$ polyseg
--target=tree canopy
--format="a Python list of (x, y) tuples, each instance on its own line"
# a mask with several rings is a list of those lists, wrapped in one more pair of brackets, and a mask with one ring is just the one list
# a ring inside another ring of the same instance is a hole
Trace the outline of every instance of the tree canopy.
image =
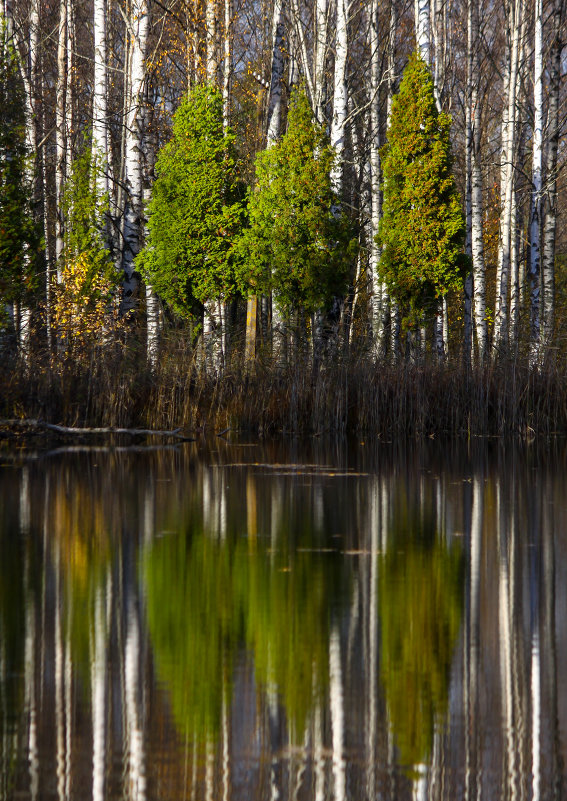
[(305, 91), (301, 87), (293, 92), (290, 103), (287, 132), (275, 145), (259, 153), (256, 159), (256, 184), (249, 194), (249, 228), (245, 232), (240, 246), (247, 263), (247, 281), (252, 290), (268, 293), (273, 290), (277, 303), (285, 314), (296, 307), (311, 312), (326, 305), (333, 295), (343, 293), (356, 245), (350, 222), (345, 215), (333, 213), (338, 201), (332, 189), (330, 175), (335, 156), (322, 126), (315, 122)]
[(405, 70), (398, 94), (393, 99), (387, 144), (381, 150), (384, 182), (383, 216), (379, 227), (379, 243), (382, 247), (380, 270), (383, 278), (406, 318), (415, 322), (433, 310), (437, 299), (451, 290), (462, 288), (466, 259), (464, 255), (465, 223), (452, 172), (452, 160), (450, 140), (450, 116), (437, 110), (432, 76), (424, 61), (417, 53), (413, 53)]
[(212, 299), (227, 299), (235, 293), (237, 286), (237, 264), (233, 244), (242, 224), (243, 211), (238, 166), (234, 149), (234, 133), (223, 124), (222, 96), (218, 90), (208, 85), (196, 85), (181, 103), (174, 117), (172, 139), (161, 149), (156, 162), (156, 178), (148, 208), (148, 236), (146, 245), (137, 262), (155, 290), (183, 317), (191, 315), (195, 300), (203, 303)]

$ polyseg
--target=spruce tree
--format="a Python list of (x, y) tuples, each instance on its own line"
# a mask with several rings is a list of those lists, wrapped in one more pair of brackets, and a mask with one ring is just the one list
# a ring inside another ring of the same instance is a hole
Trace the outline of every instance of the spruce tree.
[(192, 89), (175, 114), (172, 139), (160, 151), (156, 164), (156, 178), (148, 208), (148, 236), (146, 245), (136, 262), (155, 290), (182, 317), (190, 317), (195, 309), (195, 301), (227, 300), (238, 290), (233, 242), (242, 225), (243, 207), (237, 162), (234, 150), (234, 135), (230, 129), (223, 127), (222, 95), (214, 87), (199, 85)]
[(434, 311), (439, 299), (450, 291), (462, 289), (466, 265), (463, 249), (465, 234), (465, 222), (451, 169), (450, 117), (436, 108), (433, 80), (426, 64), (417, 53), (413, 53), (405, 70), (398, 94), (393, 99), (387, 144), (381, 150), (384, 181), (383, 216), (379, 227), (378, 241), (382, 248), (380, 272), (408, 325), (421, 322)]
[(249, 228), (244, 233), (240, 247), (245, 256), (246, 272), (242, 285), (267, 294), (272, 291), (282, 312), (287, 316), (292, 309), (300, 308), (309, 313), (326, 305), (332, 297), (343, 293), (356, 244), (353, 238), (351, 224), (345, 216), (331, 213), (339, 204), (332, 189), (330, 175), (335, 156), (322, 127), (314, 121), (309, 102), (303, 89), (296, 89), (291, 97), (287, 131), (280, 141), (256, 157), (256, 186), (249, 194)]

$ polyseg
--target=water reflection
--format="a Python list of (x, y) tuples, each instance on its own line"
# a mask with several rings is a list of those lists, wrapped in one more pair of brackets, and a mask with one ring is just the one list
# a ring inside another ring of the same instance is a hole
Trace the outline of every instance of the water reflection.
[(8, 458), (0, 471), (0, 798), (267, 799), (536, 799), (561, 797), (564, 783), (564, 729), (567, 713), (565, 604), (567, 524), (563, 458), (485, 448), (472, 456), (426, 448), (399, 450), (313, 446), (308, 449), (220, 444), (216, 452), (197, 445), (148, 453), (103, 450)]

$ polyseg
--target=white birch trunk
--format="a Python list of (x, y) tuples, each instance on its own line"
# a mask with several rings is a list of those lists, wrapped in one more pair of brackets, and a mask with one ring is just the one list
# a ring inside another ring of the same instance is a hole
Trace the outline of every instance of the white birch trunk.
[(541, 286), (540, 278), (541, 268), (541, 226), (543, 155), (543, 28), (543, 0), (535, 0), (534, 7), (534, 121), (532, 151), (532, 192), (530, 212), (530, 253), (529, 268), (531, 301), (530, 306), (530, 339), (532, 364), (538, 360), (540, 348), (540, 308)]
[(431, 24), (430, 19), (431, 15), (430, 0), (415, 0), (415, 12), (416, 40), (418, 52), (425, 63), (431, 67)]
[[(268, 100), (266, 147), (271, 147), (280, 138), (283, 96), (284, 58), (284, 42), (285, 32), (284, 9), (284, 0), (275, 0), (273, 9), (272, 32), (272, 54), (271, 75)], [(278, 306), (276, 293), (272, 297), (272, 354), (275, 360), (279, 362), (285, 357), (286, 328), (282, 313)]]
[(283, 93), (283, 77), (285, 60), (284, 55), (284, 43), (285, 29), (283, 0), (275, 0), (274, 5), (272, 36), (272, 63), (267, 118), (267, 148), (271, 147), (278, 139), (280, 135)]
[(224, 49), (223, 72), (223, 123), (225, 130), (228, 126), (230, 121), (231, 88), (233, 67), (232, 42), (232, 26), (233, 4), (232, 0), (224, 0)]
[(56, 247), (55, 251), (58, 283), (62, 281), (61, 274), (64, 243), (64, 222), (62, 206), (63, 195), (66, 176), (66, 116), (65, 105), (66, 101), (67, 69), (66, 47), (68, 22), (67, 17), (67, 5), (66, 0), (60, 0), (59, 9), (57, 64), (56, 99), (56, 133), (55, 166), (56, 218)]
[(331, 171), (331, 179), (333, 188), (340, 201), (343, 185), (343, 164), (345, 145), (347, 113), (348, 105), (347, 81), (348, 33), (348, 0), (336, 0), (336, 34), (334, 80), (333, 109), (333, 115), (330, 136), (330, 142), (336, 153), (335, 163)]
[(371, 217), (369, 253), (370, 278), (372, 294), (371, 309), (371, 319), (374, 356), (383, 356), (385, 348), (386, 322), (386, 315), (388, 311), (388, 298), (386, 288), (379, 275), (380, 250), (376, 238), (378, 233), (381, 216), (381, 174), (379, 150), (380, 146), (379, 127), (380, 123), (379, 112), (380, 64), (379, 41), (379, 0), (371, 0), (370, 39), (369, 43), (371, 56), (370, 93), (370, 168), (371, 190)]
[(511, 244), (514, 178), (514, 152), (516, 141), (516, 100), (518, 72), (520, 53), (520, 35), (522, 11), (522, 0), (510, 0), (509, 13), (509, 21), (511, 42), (507, 50), (508, 56), (506, 68), (506, 102), (503, 114), (501, 166), (501, 202), (500, 229), (493, 348), (494, 354), (498, 355), (507, 344), (509, 325), (509, 307), (508, 298), (510, 278)]
[(218, 70), (217, 25), (215, 4), (215, 0), (206, 0), (205, 25), (206, 23), (206, 76), (208, 81), (212, 84), (216, 84), (218, 80)]
[(127, 33), (130, 40), (128, 70), (130, 75), (126, 117), (124, 171), (124, 183), (126, 192), (122, 257), (123, 287), (122, 313), (125, 314), (134, 310), (137, 306), (137, 298), (139, 287), (139, 277), (134, 268), (134, 260), (141, 247), (142, 223), (143, 159), (144, 117), (142, 108), (146, 75), (145, 63), (149, 28), (148, 0), (133, 0), (132, 4)]
[(320, 124), (324, 124), (325, 120), (325, 114), (326, 96), (325, 71), (328, 43), (328, 26), (329, 0), (316, 0), (315, 15), (316, 37), (315, 35), (314, 80), (314, 84), (315, 98), (314, 103), (315, 117)]
[(520, 325), (521, 292), (524, 280), (520, 270), (520, 251), (521, 247), (520, 240), (521, 233), (520, 228), (517, 192), (513, 193), (512, 214), (511, 241), (510, 286), (510, 322), (509, 343), (512, 350), (517, 348)]
[(93, 13), (94, 60), (93, 101), (93, 123), (92, 132), (93, 154), (97, 161), (100, 171), (97, 175), (97, 197), (101, 199), (108, 191), (107, 171), (108, 157), (108, 151), (107, 76), (106, 66), (107, 60), (106, 35), (106, 0), (94, 0)]
[(552, 13), (553, 29), (549, 63), (549, 88), (547, 128), (548, 132), (546, 162), (546, 211), (543, 229), (542, 292), (542, 340), (545, 345), (550, 344), (554, 331), (555, 299), (555, 257), (557, 218), (557, 162), (559, 138), (559, 103), (561, 79), (561, 56), (563, 44), (561, 34), (561, 27), (564, 4), (564, 0), (554, 0)]
[(479, 72), (479, 0), (469, 0), (468, 19), (469, 33), (468, 38), (470, 83), (471, 87), (470, 98), (471, 137), (472, 141), (470, 176), (471, 186), (471, 253), (473, 265), (473, 310), (476, 339), (476, 355), (479, 363), (483, 363), (486, 357), (488, 337), (486, 315), (486, 289), (483, 230), (482, 180), (480, 163), (481, 123), (478, 85), (480, 77)]

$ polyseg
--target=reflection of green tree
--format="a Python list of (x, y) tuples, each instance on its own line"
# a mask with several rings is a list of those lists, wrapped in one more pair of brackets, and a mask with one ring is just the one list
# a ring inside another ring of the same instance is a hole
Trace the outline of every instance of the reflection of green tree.
[(143, 552), (142, 565), (147, 587), (148, 622), (159, 676), (169, 689), (173, 712), (179, 731), (202, 744), (216, 737), (219, 729), (223, 694), (228, 702), (235, 649), (244, 643), (252, 650), (259, 684), (275, 684), (285, 707), (291, 731), (301, 733), (316, 693), (327, 683), (328, 623), (331, 589), (337, 585), (336, 576), (321, 559), (309, 552), (272, 554), (245, 539), (220, 542), (198, 532), (158, 540)]
[(415, 765), (426, 760), (432, 746), (434, 722), (446, 712), (450, 666), (462, 612), (462, 554), (460, 548), (448, 549), (445, 543), (426, 535), (413, 537), (404, 534), (394, 538), (391, 548), (381, 560), (379, 605), (382, 631), (381, 676), (386, 695), (391, 721), (400, 751), (401, 760), (404, 765)]
[(247, 642), (254, 651), (256, 672), (261, 684), (276, 684), (284, 705), (292, 733), (302, 734), (306, 718), (313, 705), (314, 694), (322, 691), (327, 683), (327, 659), (331, 588), (337, 586), (336, 573), (328, 558), (323, 560), (308, 552), (301, 552), (288, 556), (283, 552), (278, 552), (273, 560), (265, 553), (249, 554), (246, 580), (240, 585), (245, 613)]
[(235, 597), (232, 549), (201, 534), (192, 537), (174, 536), (158, 540), (144, 551), (142, 565), (147, 587), (147, 606), (148, 620), (159, 676), (168, 685), (175, 721), (183, 734), (202, 743), (214, 738), (219, 730), (223, 692), (228, 693), (235, 648), (241, 632), (241, 614)]

